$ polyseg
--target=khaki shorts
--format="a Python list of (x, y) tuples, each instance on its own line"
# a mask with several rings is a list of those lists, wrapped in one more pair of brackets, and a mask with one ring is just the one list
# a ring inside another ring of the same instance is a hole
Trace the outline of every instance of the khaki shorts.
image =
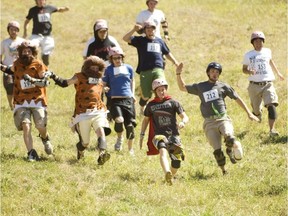
[(165, 79), (165, 77), (164, 70), (160, 68), (154, 68), (154, 69), (141, 72), (140, 73), (140, 81), (141, 93), (142, 97), (147, 98), (151, 98), (152, 96), (152, 84), (153, 80), (158, 79), (156, 78), (161, 78)]
[(276, 91), (274, 87), (273, 82), (270, 82), (265, 85), (261, 86), (262, 85), (257, 85), (249, 82), (248, 91), (250, 99), (251, 107), (252, 105), (253, 112), (255, 115), (259, 115), (261, 114), (262, 106), (262, 99), (264, 103), (265, 108), (268, 104), (273, 104), (276, 106), (278, 106), (278, 97), (276, 93)]
[(23, 123), (27, 123), (31, 124), (31, 118), (32, 116), (35, 124), (36, 129), (37, 128), (45, 128), (47, 125), (47, 113), (46, 109), (42, 108), (31, 108), (19, 107), (14, 113), (14, 121), (16, 128), (20, 131), (24, 130), (23, 129), (22, 125)]
[(234, 132), (234, 127), (233, 129), (232, 120), (228, 117), (230, 116), (225, 116), (225, 117), (218, 119), (205, 119), (203, 126), (204, 131), (209, 143), (213, 148), (214, 150), (219, 149), (221, 148), (222, 144), (222, 136), (224, 137), (229, 136), (227, 135), (233, 136)]
[(52, 52), (55, 46), (54, 38), (51, 36), (33, 35), (35, 34), (31, 35), (30, 39), (33, 44), (37, 44), (39, 48), (40, 46), (41, 48), (41, 54), (44, 55), (50, 55)]
[(78, 133), (80, 134), (82, 141), (83, 144), (89, 144), (90, 140), (90, 132), (92, 127), (96, 133), (98, 128), (104, 128), (103, 132), (109, 128), (109, 123), (107, 119), (106, 114), (105, 115), (99, 114), (101, 115), (91, 116), (91, 118), (87, 119), (81, 121), (76, 125)]

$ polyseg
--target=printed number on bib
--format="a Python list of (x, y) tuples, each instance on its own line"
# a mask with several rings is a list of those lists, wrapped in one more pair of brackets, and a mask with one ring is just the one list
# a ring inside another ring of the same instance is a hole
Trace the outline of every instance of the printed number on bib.
[(40, 23), (43, 22), (49, 22), (50, 20), (50, 14), (49, 13), (45, 13), (43, 14), (38, 14), (38, 20)]
[(218, 99), (219, 99), (219, 94), (217, 90), (215, 89), (208, 91), (203, 93), (203, 95), (206, 103), (207, 102), (212, 101)]
[(23, 79), (20, 80), (21, 89), (28, 89), (33, 88), (36, 86), (30, 82)]
[(160, 44), (156, 43), (148, 43), (147, 46), (147, 51), (149, 52), (153, 52), (160, 53), (161, 52), (160, 49)]
[(89, 77), (88, 79), (88, 83), (91, 84), (98, 84), (99, 83), (99, 79), (97, 78)]

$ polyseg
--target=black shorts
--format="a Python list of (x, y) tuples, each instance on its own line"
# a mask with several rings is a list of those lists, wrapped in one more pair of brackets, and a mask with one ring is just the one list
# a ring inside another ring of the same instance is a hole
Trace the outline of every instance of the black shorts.
[(13, 94), (13, 90), (14, 80), (12, 75), (3, 74), (3, 84), (7, 95), (11, 95)]
[(132, 98), (112, 98), (111, 101), (111, 107), (110, 109), (111, 115), (114, 121), (117, 117), (123, 116), (122, 117), (124, 118), (124, 122), (125, 128), (128, 124), (129, 125), (132, 123), (134, 127), (136, 127), (135, 110), (134, 99)]

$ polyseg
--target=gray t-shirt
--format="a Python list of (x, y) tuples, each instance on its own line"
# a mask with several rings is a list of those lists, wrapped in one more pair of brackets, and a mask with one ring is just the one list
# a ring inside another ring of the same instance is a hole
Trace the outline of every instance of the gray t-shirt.
[(201, 101), (200, 108), (202, 115), (204, 118), (208, 118), (211, 116), (220, 116), (226, 113), (226, 105), (224, 99), (227, 96), (232, 99), (236, 99), (239, 97), (238, 95), (232, 87), (225, 83), (218, 81), (216, 83), (212, 83), (208, 81), (204, 81), (206, 82), (195, 83), (190, 85), (186, 85), (186, 90), (187, 88), (188, 93), (196, 95), (198, 95)]

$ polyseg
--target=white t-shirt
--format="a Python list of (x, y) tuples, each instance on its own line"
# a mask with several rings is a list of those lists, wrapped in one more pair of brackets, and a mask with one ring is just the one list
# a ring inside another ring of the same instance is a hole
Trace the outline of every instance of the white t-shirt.
[(153, 20), (156, 24), (156, 27), (155, 36), (161, 38), (160, 28), (161, 26), (161, 22), (164, 22), (166, 19), (164, 13), (160, 10), (156, 9), (152, 12), (147, 9), (148, 10), (144, 10), (139, 13), (136, 19), (136, 23), (143, 25), (145, 21), (149, 20)]
[(4, 39), (1, 43), (1, 48), (0, 55), (4, 56), (3, 63), (3, 64), (8, 65), (12, 65), (13, 63), (18, 57), (17, 47), (22, 43), (25, 39), (24, 39), (20, 37), (16, 37), (15, 41), (10, 38)]
[(248, 69), (256, 71), (255, 75), (250, 75), (248, 78), (249, 81), (260, 82), (267, 81), (271, 81), (275, 80), (275, 76), (272, 69), (270, 65), (270, 61), (272, 58), (271, 50), (268, 48), (262, 48), (261, 51), (252, 50), (248, 52), (244, 55), (243, 64), (248, 66)]

